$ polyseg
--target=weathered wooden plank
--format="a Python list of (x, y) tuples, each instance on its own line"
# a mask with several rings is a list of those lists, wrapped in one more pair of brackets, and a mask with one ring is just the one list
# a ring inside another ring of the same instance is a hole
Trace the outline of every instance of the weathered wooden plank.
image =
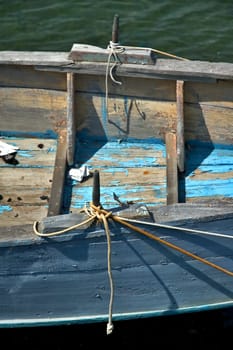
[[(185, 81), (199, 81), (213, 83), (218, 79), (232, 79), (233, 75), (232, 64), (228, 63), (221, 64), (205, 62), (191, 61), (184, 66), (183, 61), (164, 59), (166, 60), (157, 60), (155, 66), (145, 65), (142, 70), (140, 65), (128, 64), (123, 64), (118, 67), (117, 72), (118, 76), (136, 77), (154, 79), (162, 79), (177, 80), (181, 79)], [(106, 63), (79, 62), (73, 65), (54, 67), (56, 66), (48, 66), (44, 65), (36, 66), (36, 69), (42, 70), (62, 72), (77, 72), (80, 74), (87, 74), (104, 75), (106, 70)]]
[[(125, 97), (112, 97), (108, 99), (108, 111), (106, 111), (105, 104), (105, 95), (101, 96), (92, 96), (79, 94), (78, 100), (78, 107), (79, 105), (77, 126), (78, 130), (85, 128), (88, 135), (92, 138), (100, 137), (103, 139), (109, 139), (114, 138), (120, 140), (128, 139), (128, 137), (138, 139), (162, 138), (166, 130), (170, 128), (170, 122), (175, 124), (176, 110), (176, 102), (161, 102), (137, 98), (137, 100)], [(174, 122), (170, 121), (174, 118)]]
[(0, 54), (0, 64), (27, 65), (44, 64), (55, 65), (62, 65), (70, 64), (73, 62), (70, 60), (68, 60), (68, 52), (64, 52), (32, 51), (29, 52), (25, 51), (12, 51), (8, 50), (10, 51), (1, 51)]
[(1, 175), (0, 184), (0, 188), (5, 189), (5, 192), (12, 192), (15, 188), (24, 190), (26, 188), (38, 188), (42, 189), (45, 188), (50, 187), (52, 180), (53, 170), (53, 166), (42, 167), (40, 168), (26, 166), (28, 167), (17, 167), (9, 169), (8, 167), (0, 168)]
[(39, 89), (9, 88), (4, 88), (0, 87), (0, 98), (1, 102), (0, 109), (1, 116), (0, 125), (0, 131), (4, 130), (22, 132), (26, 134), (28, 132), (41, 133), (45, 132), (50, 133), (54, 132), (55, 133), (62, 127), (66, 126), (66, 97), (64, 92)]
[(233, 125), (232, 123), (233, 109), (229, 108), (223, 108), (215, 106), (204, 104), (195, 105), (189, 104), (191, 105), (185, 105), (185, 136), (186, 140), (195, 140), (197, 139), (201, 141), (211, 142), (223, 144), (227, 144), (231, 145), (233, 142)]
[[(111, 53), (110, 49), (103, 49), (95, 46), (89, 45), (77, 44), (73, 44), (71, 51), (67, 57), (73, 61), (78, 62), (88, 61), (91, 62), (107, 62), (110, 55), (110, 63), (115, 62), (115, 57)], [(127, 47), (123, 50), (115, 50), (118, 60), (118, 62), (130, 64), (136, 64), (140, 65), (141, 64), (146, 65), (155, 64), (155, 59), (156, 61), (155, 55), (152, 50), (148, 49), (142, 50), (135, 48), (127, 48)]]
[(167, 156), (166, 155), (167, 161), (167, 204), (173, 204), (178, 202), (178, 179), (177, 158), (177, 154), (176, 149), (177, 139), (175, 134), (170, 132), (171, 133), (166, 133), (165, 137)]
[[(150, 140), (150, 142), (130, 142), (125, 141), (119, 142), (110, 142), (106, 143), (85, 141), (87, 139), (84, 134), (83, 144), (80, 139), (77, 145), (77, 165), (81, 166), (84, 164), (92, 171), (98, 168), (101, 178), (101, 197), (108, 206), (118, 205), (113, 196), (114, 191), (122, 201), (134, 201), (144, 203), (163, 203), (166, 197), (165, 191), (166, 175), (166, 162), (165, 147), (163, 143)], [(71, 206), (75, 207), (82, 207), (87, 202), (91, 200), (92, 192), (92, 177), (79, 184), (78, 183), (72, 190)]]
[(176, 225), (189, 224), (193, 225), (194, 223), (199, 224), (197, 223), (213, 220), (217, 220), (227, 218), (233, 218), (233, 202), (231, 203), (224, 202), (218, 201), (206, 203), (200, 201), (199, 203), (178, 203), (170, 205), (154, 207), (151, 211), (155, 222), (164, 223), (168, 222), (173, 223)]
[[(160, 185), (158, 184), (164, 185), (166, 181), (166, 169), (165, 165), (163, 166), (155, 166), (151, 165), (141, 167), (136, 165), (136, 162), (134, 167), (117, 167), (113, 168), (103, 167), (99, 166), (98, 168), (101, 173), (101, 184), (104, 186), (108, 186), (112, 187), (120, 185), (125, 185), (126, 181), (129, 186), (142, 185), (140, 186), (147, 185)], [(86, 182), (81, 185), (85, 186)]]
[(185, 166), (184, 162), (185, 158), (185, 154), (184, 133), (184, 81), (180, 80), (176, 82), (177, 107), (177, 124), (176, 128), (177, 134), (177, 162), (178, 168), (180, 172), (184, 172)]
[(19, 163), (15, 165), (4, 163), (2, 159), (0, 161), (1, 174), (0, 181), (0, 225), (5, 226), (29, 223), (45, 215), (47, 211), (48, 203), (52, 181), (56, 142), (48, 139), (30, 139), (8, 138), (7, 142), (17, 145), (20, 149), (15, 157)]
[(0, 203), (0, 227), (7, 227), (7, 228), (19, 225), (23, 225), (23, 227), (28, 224), (32, 225), (30, 230), (32, 233), (33, 229), (32, 226), (34, 222), (34, 221), (38, 221), (40, 220), (47, 215), (47, 210), (48, 210), (46, 205), (24, 205), (12, 207), (10, 205), (6, 206), (2, 206)]
[[(80, 94), (78, 99), (79, 111), (79, 118), (78, 125), (86, 128), (93, 137), (98, 135), (103, 138), (114, 137), (120, 139), (131, 137), (142, 139), (154, 137), (163, 139), (165, 132), (171, 129), (176, 130), (176, 119), (177, 111), (175, 102), (166, 102), (138, 99), (136, 105), (134, 99), (128, 98), (111, 97), (108, 101), (108, 121), (107, 118), (107, 113), (105, 109), (105, 96), (92, 96)], [(186, 117), (184, 126), (186, 139), (200, 139), (200, 141), (209, 141), (232, 144), (232, 121), (233, 109), (206, 103), (192, 104), (185, 103), (184, 112)]]
[[(105, 186), (101, 185), (101, 203), (106, 209), (119, 207), (119, 203), (114, 199), (114, 192), (123, 204), (129, 203), (144, 204), (150, 206), (166, 204), (166, 188), (165, 184), (146, 185), (138, 184), (132, 186), (127, 184), (120, 184), (113, 186)], [(73, 192), (71, 200), (69, 203), (71, 212), (75, 212), (75, 210), (83, 208), (86, 203), (91, 202), (92, 196), (92, 186), (88, 187), (81, 186), (73, 188)], [(66, 205), (66, 198), (64, 204), (66, 211), (68, 208)]]
[(62, 91), (66, 91), (66, 78), (65, 74), (61, 73), (51, 72), (44, 72), (35, 70), (33, 66), (9, 65), (0, 65), (0, 86), (10, 87), (14, 88), (15, 87), (40, 89)]
[(53, 167), (56, 153), (56, 140), (27, 138), (26, 139), (12, 138), (5, 139), (5, 141), (10, 144), (15, 145), (20, 148), (15, 157), (17, 161), (16, 165), (9, 164), (0, 159), (1, 176), (0, 181), (0, 188), (4, 188), (6, 193), (17, 188), (37, 188), (50, 187), (52, 180)]
[[(17, 167), (16, 168), (18, 169), (23, 168), (25, 171), (25, 168), (31, 168), (29, 167), (40, 169), (38, 168), (52, 166), (52, 165), (54, 161), (56, 150), (56, 148), (49, 148), (51, 149), (38, 151), (22, 150), (18, 151), (16, 156), (15, 159), (17, 163)], [(1, 170), (10, 166), (6, 163), (2, 160), (0, 160), (0, 166)], [(17, 169), (16, 171), (17, 174)]]
[[(207, 77), (219, 79), (233, 79), (233, 64), (229, 63), (212, 62), (208, 62), (192, 60), (186, 61), (171, 59), (157, 59), (155, 66), (144, 65), (146, 66), (130, 64), (122, 65), (121, 69), (118, 72), (119, 75), (125, 71), (134, 75), (146, 74), (153, 79), (153, 73), (157, 72), (162, 75), (175, 75), (179, 74), (180, 78), (183, 76), (192, 77)], [(69, 52), (42, 52), (5, 51), (1, 51), (0, 56), (0, 64), (11, 64), (26, 65), (49, 66), (64, 66), (64, 69), (72, 65), (72, 60), (68, 59)], [(75, 65), (81, 74), (83, 68), (91, 73), (96, 72), (100, 64), (94, 65), (87, 62), (84, 64)], [(106, 64), (102, 64), (104, 73)]]
[(67, 132), (65, 129), (59, 134), (58, 139), (57, 151), (54, 168), (52, 185), (51, 190), (49, 204), (48, 212), (48, 216), (59, 215), (61, 210), (63, 198), (63, 190), (66, 170), (67, 160), (66, 155), (67, 157)]
[[(166, 199), (166, 168), (148, 168), (138, 169), (132, 168), (119, 170), (112, 168), (106, 173), (104, 168), (97, 168), (100, 172), (101, 186), (100, 190), (101, 194), (101, 203), (108, 206), (117, 206), (118, 202), (114, 198), (114, 192), (121, 202), (125, 202), (130, 201), (152, 205), (153, 204), (164, 203)], [(72, 187), (72, 198), (69, 199), (73, 207), (83, 207), (86, 203), (91, 201), (92, 195), (92, 177), (84, 182), (75, 184)], [(68, 191), (64, 198), (66, 203), (70, 192), (68, 186)]]
[(72, 166), (74, 162), (75, 150), (76, 130), (75, 109), (75, 77), (74, 73), (67, 73), (67, 161), (69, 166)]
[[(161, 81), (161, 87), (157, 80), (152, 91), (152, 84), (147, 84), (143, 81), (145, 88), (145, 98), (138, 98), (136, 88), (138, 80), (130, 79), (126, 84), (119, 87), (111, 87), (113, 93), (109, 95), (109, 105), (108, 115), (110, 123), (105, 124), (106, 130), (120, 137), (126, 137), (131, 130), (134, 137), (142, 133), (142, 137), (152, 136), (161, 137), (168, 130), (175, 127), (175, 83), (170, 81)], [(46, 126), (46, 130), (57, 131), (60, 126), (64, 126), (66, 118), (66, 92), (38, 89), (28, 89), (0, 88), (0, 95), (2, 99), (0, 130), (12, 130), (12, 125), (22, 132), (42, 132), (42, 126)], [(202, 125), (201, 140), (211, 139), (215, 142), (222, 142), (223, 136), (231, 144), (232, 126), (231, 122), (233, 106), (230, 82), (220, 81), (216, 84), (209, 84), (207, 89), (206, 84), (192, 83), (186, 83), (184, 112), (186, 116), (185, 131), (188, 138), (195, 138), (200, 129), (198, 125)], [(75, 102), (79, 107), (76, 116), (77, 123), (84, 123), (87, 115), (91, 117), (95, 129), (98, 119), (93, 116), (106, 117), (107, 112), (104, 108), (105, 102), (104, 79), (96, 83), (96, 88), (89, 79), (84, 85), (85, 80), (81, 78), (79, 87), (76, 83), (74, 88), (79, 90), (75, 98)], [(22, 114), (25, 124), (19, 121), (18, 114)], [(130, 92), (130, 97), (126, 97), (125, 90)], [(174, 117), (173, 125), (170, 125), (168, 120), (173, 120)], [(93, 90), (100, 92), (92, 95)], [(152, 129), (154, 124), (157, 128)], [(87, 92), (79, 92), (84, 90)]]
[[(133, 97), (136, 103), (138, 98), (142, 98), (165, 101), (176, 101), (175, 86), (175, 81), (167, 80), (153, 80), (142, 78), (133, 78), (121, 77), (120, 80), (122, 84), (116, 84), (109, 79), (108, 86), (109, 97), (118, 97), (126, 96)], [(80, 93), (88, 93), (95, 95), (101, 94), (105, 94), (106, 87), (105, 82), (105, 77), (88, 74), (89, 75), (80, 75), (78, 80), (75, 85), (75, 89)], [(140, 95), (138, 92), (138, 87), (143, 85), (143, 89), (140, 89)]]
[(18, 206), (25, 206), (25, 207), (29, 205), (39, 206), (43, 206), (47, 207), (48, 205), (49, 198), (50, 194), (50, 191), (51, 183), (50, 186), (42, 187), (36, 186), (38, 187), (33, 188), (33, 186), (26, 186), (17, 187), (17, 186), (9, 189), (8, 187), (0, 187), (0, 194), (1, 196), (0, 205), (9, 206), (13, 209), (12, 210), (17, 209)]
[(153, 139), (155, 140), (135, 141), (131, 142), (126, 140), (121, 142), (116, 141), (110, 142), (93, 141), (91, 140), (86, 142), (87, 138), (84, 132), (77, 143), (77, 164), (81, 165), (85, 163), (93, 168), (104, 167), (106, 170), (112, 168), (115, 170), (125, 167), (127, 169), (136, 168), (165, 166), (165, 147), (163, 142), (159, 142), (159, 140)]
[[(36, 71), (32, 66), (0, 65), (0, 85), (7, 87), (16, 87), (55, 90), (66, 91), (66, 74), (53, 72), (48, 72)], [(175, 88), (175, 80), (159, 80), (131, 77), (133, 78), (121, 77), (122, 85), (114, 84), (110, 79), (108, 86), (109, 90), (109, 94), (124, 95), (138, 97), (137, 86), (142, 83), (144, 88), (140, 93), (140, 97), (151, 98), (157, 100), (176, 101)], [(232, 107), (232, 81), (218, 80), (216, 83), (210, 84), (195, 82), (186, 82), (185, 97), (185, 102), (196, 103), (203, 102), (211, 104)], [(100, 93), (105, 93), (105, 77), (88, 74), (84, 77), (81, 73), (78, 80), (75, 84), (75, 90), (82, 92), (87, 92), (95, 94)]]
[(212, 84), (201, 83), (195, 82), (185, 82), (185, 102), (188, 103), (205, 104), (215, 106), (219, 106), (229, 108), (233, 108), (232, 87), (233, 85), (231, 80), (227, 81), (223, 80), (218, 80), (216, 83)]
[[(13, 145), (19, 147), (19, 152), (22, 151), (31, 151), (35, 153), (38, 157), (41, 153), (46, 159), (50, 157), (49, 153), (51, 152), (55, 152), (57, 143), (56, 140), (52, 139), (44, 138), (26, 138), (8, 137), (4, 137), (0, 139), (8, 143)], [(33, 161), (32, 157), (29, 154), (30, 161)]]

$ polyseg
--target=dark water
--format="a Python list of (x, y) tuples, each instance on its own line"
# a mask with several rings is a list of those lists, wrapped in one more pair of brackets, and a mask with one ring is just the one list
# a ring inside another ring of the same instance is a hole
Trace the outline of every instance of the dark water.
[(105, 48), (111, 39), (111, 31), (113, 18), (116, 13), (120, 16), (120, 43), (126, 45), (142, 46), (155, 48), (191, 59), (199, 59), (203, 60), (233, 62), (233, 0), (227, 0), (129, 0), (35, 0), (0, 0), (0, 50), (36, 50), (69, 51), (74, 42), (96, 45)]
[[(102, 47), (106, 47), (111, 39), (111, 33), (113, 17), (117, 13), (120, 17), (120, 44), (150, 47), (165, 51), (191, 59), (228, 62), (233, 62), (233, 0), (198, 0), (194, 1), (184, 0), (102, 0), (96, 1), (86, 0), (0, 0), (0, 50), (34, 50), (69, 51), (74, 43), (85, 43)], [(128, 322), (116, 322), (113, 334), (106, 336), (106, 324), (37, 328), (0, 330), (1, 344), (5, 344), (5, 348), (56, 349), (91, 349), (95, 346), (109, 349), (117, 347), (141, 347), (145, 348), (152, 345), (154, 349), (167, 346), (172, 347), (194, 348), (203, 345), (215, 348), (222, 348), (224, 341), (230, 341), (233, 329), (233, 311), (227, 312), (207, 312), (176, 317), (166, 317)]]

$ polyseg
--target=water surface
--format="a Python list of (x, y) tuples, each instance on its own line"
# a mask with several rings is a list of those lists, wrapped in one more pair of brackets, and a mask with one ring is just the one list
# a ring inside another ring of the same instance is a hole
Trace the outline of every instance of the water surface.
[(95, 45), (105, 48), (111, 39), (112, 23), (114, 15), (118, 14), (120, 18), (120, 43), (124, 45), (144, 46), (158, 49), (191, 59), (198, 59), (203, 60), (233, 62), (233, 0), (198, 0), (194, 1), (186, 0), (138, 0), (98, 0), (33, 0), (0, 0), (0, 50), (30, 50), (69, 51), (74, 42)]

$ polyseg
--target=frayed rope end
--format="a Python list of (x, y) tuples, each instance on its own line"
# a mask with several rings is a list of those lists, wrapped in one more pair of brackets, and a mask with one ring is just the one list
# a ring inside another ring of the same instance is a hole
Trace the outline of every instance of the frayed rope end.
[(111, 334), (114, 328), (114, 327), (112, 323), (108, 323), (107, 326), (107, 335)]

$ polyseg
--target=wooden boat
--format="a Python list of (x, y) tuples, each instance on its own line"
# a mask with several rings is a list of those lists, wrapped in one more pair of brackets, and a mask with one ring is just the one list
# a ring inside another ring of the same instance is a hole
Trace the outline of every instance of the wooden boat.
[(0, 327), (16, 327), (108, 321), (108, 334), (112, 329), (114, 320), (125, 320), (232, 307), (233, 303), (233, 111), (233, 64), (183, 60), (175, 58), (160, 58), (150, 49), (122, 47), (117, 44), (117, 33), (114, 26), (112, 44), (106, 49), (75, 43), (70, 52), (0, 52), (0, 165), (1, 169), (0, 188)]

